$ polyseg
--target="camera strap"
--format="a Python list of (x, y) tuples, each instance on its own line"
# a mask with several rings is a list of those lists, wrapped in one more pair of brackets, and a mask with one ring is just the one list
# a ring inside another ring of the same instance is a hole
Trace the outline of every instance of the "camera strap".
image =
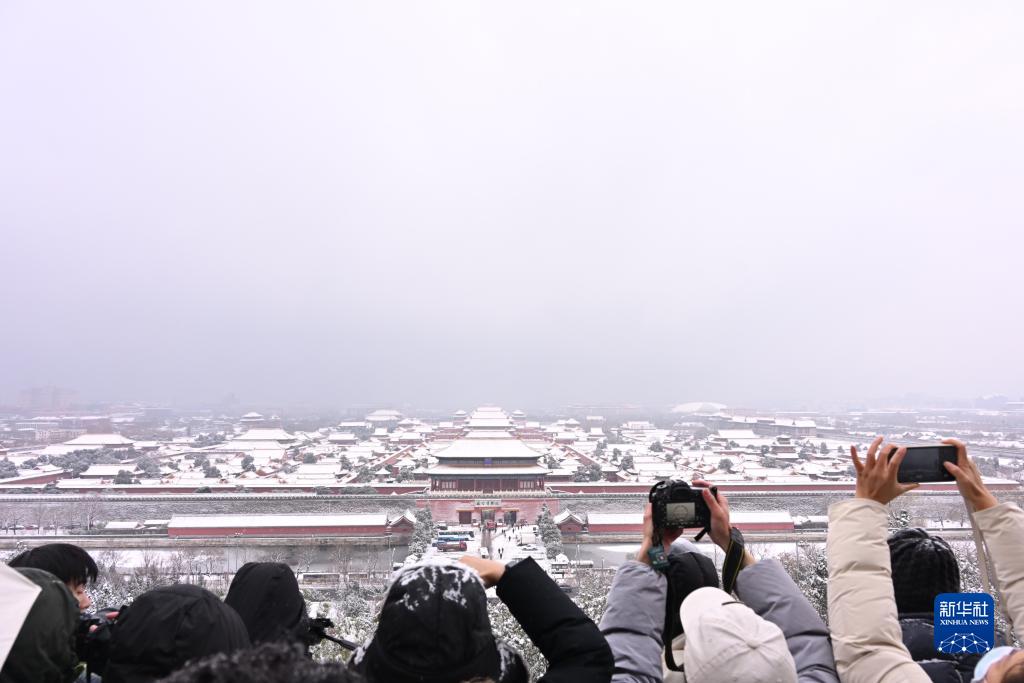
[(733, 593), (735, 585), (739, 572), (743, 565), (743, 561), (745, 552), (745, 542), (742, 533), (735, 527), (731, 527), (729, 543), (725, 556), (722, 569), (722, 576), (723, 590), (728, 593)]
[(652, 536), (652, 546), (647, 552), (652, 568), (659, 572), (663, 573), (668, 569), (669, 565), (663, 545), (661, 531), (655, 527)]

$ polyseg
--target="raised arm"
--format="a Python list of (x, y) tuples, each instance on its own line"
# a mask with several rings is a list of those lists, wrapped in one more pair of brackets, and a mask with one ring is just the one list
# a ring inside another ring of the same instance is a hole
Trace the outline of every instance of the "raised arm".
[[(652, 546), (653, 525), (650, 504), (645, 507), (643, 540), (635, 560), (627, 562), (620, 567), (614, 579), (600, 627), (612, 651), (616, 663), (612, 680), (616, 683), (660, 683), (662, 676), (663, 633), (666, 605), (666, 578), (652, 567), (647, 552)], [(663, 542), (668, 546), (682, 531), (678, 530), (667, 533)]]
[(956, 439), (947, 439), (944, 443), (957, 446), (958, 455), (957, 465), (946, 463), (946, 468), (956, 479), (961, 495), (974, 511), (973, 521), (983, 537), (989, 552), (995, 573), (995, 580), (1006, 612), (1019, 639), (1024, 629), (1024, 511), (1014, 503), (1000, 503), (987, 488), (975, 463), (968, 457), (966, 445)]
[(548, 671), (538, 680), (547, 683), (607, 683), (612, 678), (613, 658), (607, 642), (594, 623), (557, 585), (532, 558), (526, 558), (510, 566), (496, 561), (465, 555), (459, 560), (477, 570), (486, 586), (495, 586), (498, 595), (535, 645), (549, 662)]
[(857, 474), (856, 498), (831, 505), (829, 509), (827, 553), (829, 575), (828, 592), (828, 613), (838, 674), (843, 683), (927, 683), (931, 679), (914, 661), (903, 644), (891, 578), (890, 558), (886, 538), (889, 501), (916, 486), (896, 482), (898, 467), (906, 451), (900, 448), (891, 460), (886, 456), (889, 449), (878, 450), (882, 440), (878, 438), (871, 445), (865, 463), (860, 462), (855, 447), (850, 450)]

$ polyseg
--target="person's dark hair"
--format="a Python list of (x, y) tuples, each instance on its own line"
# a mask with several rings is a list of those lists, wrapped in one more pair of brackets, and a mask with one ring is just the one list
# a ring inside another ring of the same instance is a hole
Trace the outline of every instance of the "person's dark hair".
[(224, 601), (237, 612), (245, 624), (253, 644), (278, 640), (311, 644), (307, 607), (294, 573), (287, 564), (270, 562), (250, 562), (242, 566), (236, 573)]
[(27, 550), (17, 555), (8, 562), (9, 566), (16, 568), (32, 568), (41, 569), (49, 572), (68, 585), (86, 585), (95, 581), (98, 574), (97, 564), (83, 548), (67, 543), (51, 543)]
[(264, 643), (253, 649), (239, 650), (229, 654), (218, 654), (191, 662), (181, 669), (160, 681), (160, 683), (362, 683), (366, 679), (339, 662), (317, 663), (307, 657), (301, 645), (277, 641)]
[(955, 554), (949, 544), (941, 538), (930, 535), (922, 528), (908, 528), (897, 531), (888, 538), (893, 583), (898, 612), (902, 614), (913, 613), (931, 613), (934, 608), (934, 599), (938, 594), (960, 592), (960, 573)]

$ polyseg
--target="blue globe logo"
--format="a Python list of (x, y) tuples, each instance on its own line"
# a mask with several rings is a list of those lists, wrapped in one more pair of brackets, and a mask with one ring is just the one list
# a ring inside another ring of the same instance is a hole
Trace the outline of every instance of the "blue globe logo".
[(971, 633), (962, 634), (958, 633), (943, 639), (939, 644), (938, 651), (949, 654), (980, 654), (986, 652), (990, 649), (990, 644), (985, 640)]

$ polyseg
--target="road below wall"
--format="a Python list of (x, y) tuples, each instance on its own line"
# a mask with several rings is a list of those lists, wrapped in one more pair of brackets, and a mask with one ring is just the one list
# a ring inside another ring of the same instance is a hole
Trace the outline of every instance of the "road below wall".
[(110, 535), (106, 534), (52, 535), (0, 535), (0, 549), (12, 549), (23, 543), (30, 547), (51, 543), (71, 543), (89, 549), (115, 549), (119, 550), (233, 548), (296, 546), (315, 546), (336, 547), (340, 546), (389, 548), (398, 545), (392, 539), (385, 537), (338, 537), (316, 536), (272, 537), (178, 537), (172, 538), (165, 535)]
[[(19, 525), (35, 524), (38, 518), (55, 518), (62, 525), (68, 522), (82, 523), (87, 516), (90, 521), (168, 519), (173, 515), (236, 514), (316, 514), (385, 513), (394, 518), (426, 501), (455, 500), (454, 496), (359, 495), (347, 496), (211, 494), (199, 495), (145, 495), (133, 496), (23, 495), (0, 495), (0, 523), (16, 517)], [(794, 516), (826, 515), (829, 505), (849, 497), (839, 493), (733, 493), (729, 495), (731, 509), (742, 511), (787, 510)], [(646, 494), (553, 494), (546, 497), (553, 513), (568, 510), (579, 513), (594, 512), (639, 512), (646, 501)], [(912, 493), (898, 499), (896, 506), (909, 506), (912, 515), (934, 519), (956, 519), (963, 502), (957, 494), (944, 493)], [(1024, 503), (1024, 492), (999, 493), (1000, 500)], [(513, 506), (516, 497), (503, 498), (506, 505)]]

